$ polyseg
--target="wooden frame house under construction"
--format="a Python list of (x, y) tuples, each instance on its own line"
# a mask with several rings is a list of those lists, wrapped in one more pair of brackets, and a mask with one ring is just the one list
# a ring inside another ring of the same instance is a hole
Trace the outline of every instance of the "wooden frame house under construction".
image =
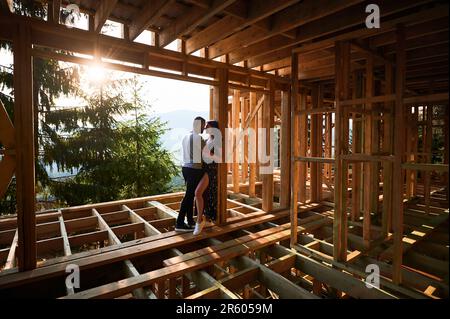
[[(223, 298), (227, 299), (268, 298), (449, 298), (448, 119), (448, 1), (424, 0), (369, 1), (297, 0), (248, 1), (244, 0), (117, 0), (39, 1), (48, 6), (48, 19), (31, 18), (13, 13), (11, 0), (0, 0), (0, 39), (12, 42), (14, 57), (14, 122), (0, 105), (0, 197), (15, 175), (17, 190), (17, 215), (0, 218), (0, 297), (99, 298)], [(242, 161), (218, 164), (218, 219), (198, 236), (173, 231), (183, 192), (36, 212), (33, 88), (33, 57), (88, 65), (97, 60), (110, 69), (203, 84), (211, 87), (210, 119), (218, 120), (224, 133), (226, 128), (276, 129), (278, 162), (269, 174), (260, 173), (263, 163), (249, 163), (249, 145), (261, 146), (263, 138), (270, 142), (270, 135), (234, 137), (233, 157)], [(88, 30), (66, 27), (60, 19), (60, 11), (71, 2), (90, 18)], [(79, 267), (82, 286), (78, 289), (65, 286), (66, 270), (71, 264)], [(367, 28), (368, 4), (377, 4), (381, 16), (379, 28)], [(107, 20), (123, 24), (122, 38), (103, 35), (101, 30)], [(380, 270), (379, 286), (367, 287), (366, 278), (371, 265)], [(145, 44), (133, 41), (145, 30), (151, 31), (153, 41)], [(433, 149), (433, 138), (444, 139), (444, 148)], [(178, 51), (164, 49), (171, 42), (178, 41)], [(442, 162), (434, 161), (437, 153)]]

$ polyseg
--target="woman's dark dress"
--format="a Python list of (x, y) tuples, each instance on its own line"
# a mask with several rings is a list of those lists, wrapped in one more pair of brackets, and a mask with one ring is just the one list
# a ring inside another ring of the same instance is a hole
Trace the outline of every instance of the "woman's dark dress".
[(211, 163), (203, 163), (203, 167), (204, 171), (208, 174), (209, 180), (209, 184), (203, 195), (205, 208), (204, 213), (205, 216), (212, 221), (216, 221), (217, 211), (217, 171), (218, 167), (217, 163), (213, 162)]

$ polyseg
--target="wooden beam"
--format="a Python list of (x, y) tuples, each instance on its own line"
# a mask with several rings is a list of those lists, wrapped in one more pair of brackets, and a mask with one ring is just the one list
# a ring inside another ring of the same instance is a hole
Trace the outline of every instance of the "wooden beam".
[(14, 268), (16, 265), (16, 253), (18, 245), (18, 231), (16, 230), (13, 240), (9, 249), (9, 252), (7, 257), (6, 262), (3, 269), (5, 270), (8, 269)]
[(33, 89), (33, 80), (32, 58), (31, 51), (32, 47), (31, 40), (31, 28), (27, 25), (21, 24), (16, 26), (13, 46), (14, 56), (14, 90), (15, 102), (14, 107), (15, 121), (14, 119), (16, 138), (16, 161), (17, 165), (16, 172), (17, 207), (19, 240), (18, 258), (20, 271), (29, 270), (36, 268), (36, 227), (35, 204), (35, 165), (34, 122)]
[(130, 40), (134, 40), (145, 30), (150, 26), (154, 25), (157, 19), (163, 14), (165, 10), (175, 2), (174, 0), (157, 0), (155, 1), (147, 1), (144, 7), (133, 17), (132, 21), (129, 25), (129, 36)]
[(241, 257), (237, 259), (236, 263), (246, 268), (255, 267), (259, 267), (259, 273), (258, 278), (261, 283), (266, 287), (276, 293), (280, 298), (285, 299), (317, 299), (319, 298), (305, 289), (295, 284), (291, 281), (274, 271), (258, 263), (247, 257)]
[(96, 33), (100, 33), (104, 24), (114, 9), (118, 1), (119, 0), (103, 0), (101, 1), (100, 1), (95, 13), (94, 20), (94, 32)]
[[(375, 209), (372, 204), (373, 193), (378, 199), (378, 188), (373, 190), (373, 181), (375, 178), (375, 163), (371, 162), (363, 162), (364, 188), (364, 199), (363, 203), (364, 207), (363, 232), (363, 238), (366, 249), (368, 249), (370, 244), (370, 233), (371, 217), (372, 213), (376, 213)], [(374, 130), (375, 121), (371, 113), (364, 115), (364, 153), (368, 155), (372, 154), (374, 150), (373, 135), (375, 134)], [(366, 59), (365, 96), (370, 99), (374, 94), (374, 62), (373, 55), (369, 53)], [(372, 103), (365, 103), (365, 109), (371, 111), (372, 109)]]
[(60, 16), (61, 4), (62, 0), (52, 0), (52, 1), (48, 3), (48, 21), (54, 23), (59, 24), (60, 22)]
[(69, 256), (72, 254), (70, 244), (68, 237), (67, 231), (65, 225), (63, 215), (59, 216), (59, 223), (61, 236), (63, 239), (63, 244), (64, 254), (65, 256)]
[(273, 176), (274, 156), (272, 147), (273, 147), (272, 133), (274, 128), (274, 120), (275, 96), (274, 85), (271, 80), (269, 83), (269, 94), (266, 94), (264, 101), (263, 108), (263, 127), (266, 133), (265, 137), (264, 146), (262, 150), (266, 152), (264, 157), (268, 159), (268, 163), (263, 168), (265, 171), (263, 175), (262, 195), (263, 203), (263, 210), (267, 212), (271, 211), (273, 208), (273, 190), (274, 192)]
[(220, 129), (222, 136), (222, 146), (221, 151), (222, 159), (222, 163), (218, 163), (217, 182), (217, 196), (218, 200), (217, 207), (217, 224), (222, 224), (226, 221), (227, 193), (227, 165), (224, 159), (226, 158), (225, 149), (225, 133), (226, 123), (228, 123), (228, 115), (227, 111), (228, 101), (228, 84), (229, 74), (228, 69), (221, 68), (217, 70), (216, 79), (220, 82), (218, 86), (214, 87), (213, 98), (214, 103), (213, 108), (213, 118), (220, 123)]
[(298, 208), (299, 164), (294, 159), (294, 157), (299, 155), (299, 150), (298, 146), (300, 138), (299, 137), (299, 115), (297, 114), (298, 104), (299, 81), (296, 76), (298, 73), (298, 54), (293, 53), (291, 57), (292, 76), (291, 80), (290, 113), (291, 130), (290, 131), (290, 165), (292, 173), (291, 180), (290, 220), (291, 226), (291, 232), (290, 243), (291, 247), (297, 243)]
[(290, 92), (282, 91), (281, 94), (281, 147), (280, 155), (281, 159), (280, 186), (281, 184), (280, 195), (280, 207), (285, 208), (290, 208), (291, 184), (290, 180), (291, 176), (291, 118), (291, 109)]
[(249, 127), (254, 133), (250, 136), (249, 143), (249, 160), (250, 164), (249, 171), (249, 196), (256, 197), (256, 172), (257, 166), (256, 164), (258, 151), (257, 150), (257, 119), (256, 117), (257, 111), (255, 111), (257, 108), (256, 101), (257, 103), (257, 97), (255, 92), (250, 92), (249, 94), (250, 110), (249, 114), (255, 114), (251, 120), (249, 118), (249, 125), (243, 125)]
[[(231, 52), (230, 62), (235, 63), (246, 59), (239, 55), (239, 51), (246, 51), (244, 45), (250, 48), (266, 41), (269, 42), (275, 39), (289, 43), (296, 40), (293, 40), (279, 35), (282, 33), (291, 30), (320, 18), (359, 2), (361, 0), (350, 1), (343, 3), (339, 3), (327, 0), (322, 0), (309, 3), (303, 2), (283, 10), (276, 14), (272, 18), (272, 28), (267, 32), (262, 32), (251, 27), (240, 32), (212, 46), (210, 52), (212, 58), (219, 55)], [(322, 9), (327, 7), (327, 10)], [(264, 51), (259, 52), (263, 53)], [(251, 55), (246, 56), (250, 57)]]
[(405, 33), (403, 25), (397, 25), (397, 32), (396, 75), (396, 88), (395, 92), (397, 97), (395, 107), (395, 114), (394, 153), (395, 158), (393, 165), (393, 227), (394, 236), (393, 263), (393, 282), (399, 285), (402, 281), (402, 271), (401, 273), (403, 251), (402, 250), (403, 246), (402, 242), (403, 236), (403, 172), (401, 166), (403, 154), (404, 138), (405, 131), (404, 128), (404, 109), (403, 98), (405, 86), (405, 65), (406, 61), (405, 46)]
[(159, 42), (160, 47), (164, 47), (169, 44), (176, 39), (184, 35), (188, 35), (198, 27), (207, 21), (212, 17), (219, 13), (236, 1), (237, 0), (213, 0), (208, 8), (208, 9), (191, 8), (189, 11), (180, 17), (172, 23), (160, 33)]
[[(99, 228), (104, 231), (107, 231), (108, 235), (108, 245), (116, 245), (121, 243), (121, 242), (114, 232), (109, 226), (96, 209), (92, 209), (92, 214), (98, 218)], [(123, 261), (126, 273), (129, 278), (136, 277), (140, 275), (131, 261), (127, 259)], [(133, 290), (132, 294), (137, 298), (142, 299), (147, 299), (147, 295), (143, 288), (138, 288)]]
[(287, 1), (283, 0), (277, 0), (275, 1), (254, 1), (250, 3), (247, 15), (245, 19), (238, 18), (232, 15), (228, 15), (217, 22), (209, 26), (203, 30), (195, 34), (194, 36), (187, 40), (187, 52), (191, 53), (203, 47), (208, 46), (225, 38), (251, 25), (250, 29), (255, 29), (259, 34), (264, 32), (268, 33), (271, 31), (263, 29), (258, 25), (252, 25), (254, 24), (285, 8), (286, 8), (299, 1), (300, 0), (291, 0)]
[(334, 250), (333, 255), (335, 261), (345, 261), (347, 249), (347, 211), (346, 207), (347, 199), (347, 171), (348, 167), (342, 156), (347, 153), (348, 135), (346, 135), (346, 122), (348, 126), (348, 121), (340, 104), (340, 100), (345, 100), (349, 98), (349, 83), (350, 61), (350, 46), (348, 42), (344, 42), (338, 41), (336, 45), (336, 86), (335, 90), (336, 102), (335, 144), (335, 192), (334, 196), (335, 200), (335, 204), (333, 228), (333, 244)]
[(240, 146), (240, 122), (241, 106), (240, 91), (236, 90), (233, 90), (232, 107), (232, 114), (233, 136), (233, 158), (232, 169), (233, 191), (238, 194), (240, 190), (239, 186), (240, 180), (240, 164), (239, 166), (240, 158), (239, 154), (241, 150)]

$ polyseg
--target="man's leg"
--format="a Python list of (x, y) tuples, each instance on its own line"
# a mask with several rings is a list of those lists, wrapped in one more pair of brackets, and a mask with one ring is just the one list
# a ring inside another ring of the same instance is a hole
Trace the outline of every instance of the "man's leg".
[[(193, 203), (194, 205), (195, 191), (202, 178), (204, 174), (204, 171), (195, 169), (193, 175), (193, 184), (192, 182), (193, 188)], [(189, 225), (191, 226), (195, 226), (195, 221), (193, 217), (193, 211), (191, 208), (190, 212), (188, 209), (187, 214), (187, 220)], [(198, 215), (197, 207), (195, 207), (195, 208), (198, 217)]]
[(186, 215), (192, 218), (193, 212), (193, 204), (195, 193), (196, 183), (196, 179), (195, 170), (193, 169), (183, 167), (182, 170), (183, 176), (185, 180), (186, 186), (186, 190), (185, 195), (181, 203), (180, 208), (179, 214), (177, 220), (177, 226), (181, 226), (184, 225), (184, 220)]

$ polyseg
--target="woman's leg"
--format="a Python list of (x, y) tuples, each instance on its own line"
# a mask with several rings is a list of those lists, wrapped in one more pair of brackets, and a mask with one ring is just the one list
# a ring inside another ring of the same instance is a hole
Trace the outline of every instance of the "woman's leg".
[(204, 203), (203, 194), (204, 192), (207, 188), (209, 184), (209, 178), (207, 173), (205, 173), (199, 183), (195, 191), (195, 195), (196, 205), (198, 213), (197, 219), (197, 223), (199, 223), (202, 221), (204, 209)]

